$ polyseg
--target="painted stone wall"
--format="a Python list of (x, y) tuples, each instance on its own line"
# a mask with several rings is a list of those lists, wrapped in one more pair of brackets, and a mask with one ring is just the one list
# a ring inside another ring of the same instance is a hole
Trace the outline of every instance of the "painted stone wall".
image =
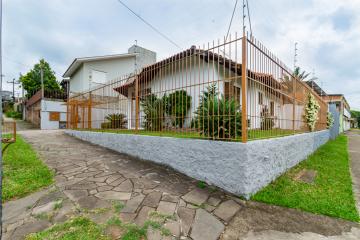
[(228, 142), (192, 139), (185, 139), (124, 134), (105, 133), (84, 131), (66, 130), (67, 134), (78, 138), (110, 149), (146, 160), (169, 166), (187, 175), (196, 179), (201, 180), (224, 189), (232, 193), (248, 198), (290, 168), (294, 166), (311, 154), (320, 146), (328, 141), (330, 135), (328, 130), (311, 133), (307, 133), (284, 137), (264, 140), (252, 141), (245, 144), (238, 142)]

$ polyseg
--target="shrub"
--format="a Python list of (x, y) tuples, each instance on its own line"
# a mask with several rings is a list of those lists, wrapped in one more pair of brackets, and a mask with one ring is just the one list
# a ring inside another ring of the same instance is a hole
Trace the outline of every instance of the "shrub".
[(210, 137), (214, 139), (219, 138), (235, 138), (241, 136), (241, 114), (239, 104), (233, 98), (229, 99), (225, 99), (224, 97), (218, 95), (215, 85), (212, 85), (207, 88), (207, 91), (204, 92), (199, 105), (195, 113), (195, 118), (193, 122), (193, 126), (197, 127), (200, 131), (201, 134)]
[(6, 117), (11, 118), (18, 119), (22, 119), (22, 113), (20, 112), (15, 111), (11, 110), (9, 111), (8, 111), (5, 113)]
[(334, 123), (334, 119), (332, 114), (333, 113), (329, 112), (327, 114), (327, 127), (328, 129), (331, 128)]
[(187, 113), (191, 106), (191, 96), (189, 96), (185, 90), (179, 90), (169, 94), (168, 98), (165, 94), (163, 99), (165, 102), (164, 103), (166, 107), (166, 114), (170, 116), (172, 116), (173, 121), (173, 125), (182, 128), (184, 124), (184, 123)]
[(261, 130), (269, 130), (273, 129), (273, 128), (275, 124), (273, 119), (271, 115), (267, 106), (264, 106), (261, 113)]
[(116, 113), (112, 114), (108, 114), (105, 118), (108, 122), (103, 123), (101, 124), (101, 128), (107, 129), (111, 128), (112, 129), (125, 129), (127, 124), (126, 115), (121, 113)]
[(320, 106), (313, 95), (313, 94), (310, 93), (308, 96), (308, 101), (305, 108), (305, 119), (309, 127), (310, 131), (314, 131), (316, 124), (316, 123), (318, 120), (318, 113), (320, 109)]

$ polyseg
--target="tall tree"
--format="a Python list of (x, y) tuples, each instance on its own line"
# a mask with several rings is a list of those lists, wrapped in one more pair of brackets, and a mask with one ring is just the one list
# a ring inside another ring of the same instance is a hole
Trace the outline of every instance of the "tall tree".
[(20, 81), (24, 90), (26, 90), (28, 96), (30, 96), (37, 92), (37, 91), (41, 89), (41, 68), (43, 71), (43, 75), (44, 89), (47, 90), (60, 90), (60, 86), (56, 79), (55, 73), (51, 68), (48, 62), (47, 63), (44, 59), (40, 59), (39, 63), (35, 64), (33, 68), (29, 72), (24, 75), (20, 75)]

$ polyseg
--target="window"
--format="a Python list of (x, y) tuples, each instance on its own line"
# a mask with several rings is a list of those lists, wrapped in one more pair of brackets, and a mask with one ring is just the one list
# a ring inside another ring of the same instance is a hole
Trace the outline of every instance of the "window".
[(60, 121), (60, 113), (58, 112), (50, 112), (49, 115), (49, 121)]
[(274, 116), (275, 108), (274, 101), (271, 101), (270, 104), (270, 115), (273, 116)]
[(106, 72), (99, 71), (95, 70), (91, 70), (91, 79), (92, 83), (97, 84), (105, 84), (106, 82)]
[(258, 101), (259, 105), (263, 105), (263, 93), (262, 92), (258, 92)]
[(240, 93), (241, 89), (239, 87), (235, 86), (234, 85), (234, 84), (229, 82), (225, 82), (224, 85), (224, 93), (225, 99), (229, 99), (234, 98), (236, 102), (240, 103)]

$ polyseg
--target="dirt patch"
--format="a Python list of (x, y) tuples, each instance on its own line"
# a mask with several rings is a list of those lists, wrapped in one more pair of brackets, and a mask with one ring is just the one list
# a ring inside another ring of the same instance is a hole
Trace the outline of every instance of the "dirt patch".
[(308, 169), (302, 169), (299, 173), (298, 172), (294, 178), (295, 181), (302, 182), (310, 184), (314, 183), (315, 179), (316, 179), (317, 171)]
[(239, 212), (237, 214), (229, 224), (221, 238), (222, 240), (239, 239), (244, 239), (249, 231), (258, 232), (269, 230), (294, 233), (311, 232), (327, 236), (339, 235), (343, 232), (349, 232), (353, 226), (359, 228), (359, 225), (355, 223), (335, 218), (303, 212), (297, 210), (274, 206), (256, 202), (246, 202), (244, 208)]

